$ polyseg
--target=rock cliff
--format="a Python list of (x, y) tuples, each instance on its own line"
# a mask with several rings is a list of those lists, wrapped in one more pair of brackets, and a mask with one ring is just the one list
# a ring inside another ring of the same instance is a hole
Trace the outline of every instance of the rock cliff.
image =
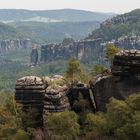
[(30, 106), (35, 107), (41, 111), (40, 113), (47, 112), (59, 112), (67, 110), (73, 110), (78, 113), (102, 111), (106, 111), (106, 105), (111, 97), (113, 97), (122, 100), (126, 99), (129, 95), (140, 92), (140, 51), (134, 49), (130, 50), (121, 51), (114, 56), (113, 62), (111, 66), (111, 70), (106, 70), (101, 74), (99, 74), (92, 79), (89, 83), (89, 86), (79, 82), (75, 85), (68, 86), (67, 82), (63, 76), (57, 75), (49, 77), (45, 77), (41, 78), (37, 77), (24, 77), (18, 80), (16, 84), (16, 91), (15, 98), (17, 102), (23, 104), (23, 110)]
[(110, 19), (109, 19), (102, 23), (102, 26), (106, 25), (110, 25), (123, 24), (128, 22), (132, 22), (133, 21), (138, 22), (140, 17), (140, 9), (136, 9), (132, 11), (131, 12), (116, 16)]
[(124, 99), (130, 95), (135, 93), (140, 92), (140, 77), (139, 79), (140, 69), (139, 67), (140, 63), (140, 52), (136, 50), (131, 50), (129, 51), (122, 51), (115, 56), (111, 68), (111, 73), (107, 74), (100, 74), (95, 77), (90, 81), (90, 85), (93, 92), (94, 100), (95, 98), (96, 107), (97, 111), (106, 111), (106, 105), (111, 97), (113, 97), (119, 99)]
[(67, 110), (73, 110), (78, 113), (89, 112), (95, 112), (95, 107), (94, 100), (92, 92), (89, 87), (89, 86), (83, 84), (79, 82), (77, 85), (73, 86), (68, 86), (66, 81), (63, 76), (57, 75), (55, 75), (55, 76), (39, 78), (39, 77), (32, 76), (28, 76), (18, 79), (16, 84), (15, 91), (15, 98), (16, 102), (21, 104), (22, 106), (23, 111), (26, 112), (31, 108), (36, 109), (39, 115), (38, 117), (39, 121), (37, 121), (38, 123), (33, 127), (42, 127), (43, 125), (43, 114), (46, 112), (59, 112)]
[[(47, 63), (58, 60), (68, 60), (71, 58), (76, 58), (84, 63), (93, 64), (98, 64), (96, 63), (102, 64), (106, 64), (105, 59), (105, 54), (106, 44), (111, 43), (112, 43), (117, 47), (121, 49), (139, 49), (140, 45), (140, 36), (127, 36), (117, 39), (105, 42), (100, 39), (86, 40), (76, 42), (68, 44), (69, 45), (63, 45), (62, 43), (58, 44), (52, 44), (42, 45), (41, 48), (41, 55), (39, 59), (37, 54), (37, 50), (33, 49), (31, 55), (31, 64), (37, 65), (35, 64), (39, 63)], [(38, 58), (38, 62), (37, 60)]]
[[(37, 118), (38, 118), (37, 124), (36, 122), (33, 127), (38, 127), (43, 126), (43, 114), (44, 104), (45, 88), (46, 88), (41, 78), (33, 76), (28, 76), (18, 79), (16, 84), (15, 91), (15, 98), (16, 102), (22, 104), (23, 107), (22, 108), (24, 112), (27, 112), (30, 108), (35, 109), (37, 110), (38, 114)], [(36, 121), (35, 119), (34, 121)]]
[(140, 36), (124, 36), (126, 37), (122, 37), (118, 39), (110, 41), (112, 42), (110, 43), (114, 43), (115, 46), (121, 49), (125, 49), (123, 50), (130, 49), (139, 49), (140, 47)]
[(44, 77), (44, 81), (47, 86), (46, 90), (45, 91), (44, 107), (45, 111), (50, 112), (60, 112), (65, 110), (69, 110), (70, 108), (70, 106), (67, 95), (68, 87), (66, 84), (66, 82), (64, 78), (65, 77), (63, 77), (59, 75), (54, 75), (56, 76), (48, 77)]
[(81, 61), (82, 62), (90, 64), (94, 62), (93, 61), (96, 63), (100, 63), (101, 64), (105, 63), (104, 58), (103, 60), (104, 54), (105, 45), (103, 44), (101, 39), (97, 39), (95, 40), (87, 40), (79, 41), (72, 43), (71, 43), (67, 45), (63, 45), (62, 43), (58, 44), (52, 44), (42, 45), (41, 48), (41, 52), (40, 63), (48, 63), (52, 61), (59, 60), (68, 60), (72, 58), (75, 58)]
[(24, 40), (17, 39), (13, 40), (0, 40), (0, 53), (4, 53), (10, 51), (15, 50), (19, 48), (27, 48), (31, 47), (31, 41), (28, 39)]
[(31, 66), (36, 66), (38, 63), (38, 56), (39, 58), (38, 54), (39, 56), (37, 48), (32, 48), (31, 55), (30, 54), (31, 62)]
[[(41, 63), (47, 63), (56, 60), (69, 60), (71, 58), (77, 58), (79, 60), (84, 62), (85, 60), (88, 63), (93, 62), (90, 60), (95, 60), (101, 63), (102, 59), (101, 59), (103, 54), (104, 46), (101, 45), (101, 39), (97, 39), (95, 40), (88, 40), (80, 41), (68, 44), (69, 45), (57, 44), (52, 44), (42, 45), (41, 48), (41, 57), (40, 59)], [(97, 54), (97, 52), (100, 52), (100, 54)], [(98, 61), (97, 59), (98, 57)]]
[(72, 110), (73, 110), (77, 113), (84, 113), (87, 112), (85, 113), (93, 112), (91, 113), (95, 112), (96, 107), (95, 104), (93, 94), (89, 86), (80, 82), (77, 83), (77, 84), (69, 88), (67, 96), (68, 96), (69, 102)]

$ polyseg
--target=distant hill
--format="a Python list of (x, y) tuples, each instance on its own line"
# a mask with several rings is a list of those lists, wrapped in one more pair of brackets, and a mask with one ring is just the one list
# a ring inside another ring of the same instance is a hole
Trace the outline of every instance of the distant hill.
[(68, 9), (54, 10), (44, 10), (40, 11), (30, 10), (10, 9), (0, 9), (0, 21), (7, 22), (27, 21), (31, 21), (52, 22), (69, 21), (71, 22), (88, 21), (99, 21), (101, 22), (113, 16), (115, 14), (109, 13), (103, 13), (93, 12), (81, 10)]
[(107, 20), (101, 24), (99, 29), (95, 30), (93, 29), (94, 31), (90, 34), (89, 35), (87, 38), (89, 39), (96, 38), (102, 38), (104, 40), (109, 40), (116, 39), (123, 36), (136, 35), (140, 35), (140, 9), (135, 9), (137, 10), (134, 10), (130, 12), (125, 14), (119, 15), (108, 20)]
[(0, 40), (11, 39), (18, 39), (16, 38), (20, 39), (23, 38), (21, 39), (26, 38), (26, 35), (25, 34), (21, 32), (17, 29), (11, 26), (1, 23), (0, 24)]
[(84, 38), (94, 29), (96, 29), (99, 27), (100, 23), (95, 21), (89, 21), (85, 22), (64, 22), (52, 23), (34, 22), (17, 22), (9, 24), (13, 26), (21, 32), (25, 34), (35, 42), (38, 43), (43, 43), (47, 41), (48, 42), (60, 42), (66, 37), (71, 37), (77, 40)]
[(63, 38), (71, 36), (77, 40), (84, 38), (93, 30), (98, 28), (101, 22), (113, 16), (113, 14), (109, 13), (105, 13), (91, 12), (87, 11), (70, 9), (52, 10), (45, 10), (39, 11), (31, 10), (11, 9), (0, 9), (0, 22), (5, 23), (5, 24), (0, 25), (3, 27), (0, 27), (0, 31), (2, 31), (0, 35), (0, 39), (6, 39), (27, 37), (37, 43), (43, 43), (47, 41), (50, 42), (60, 42), (64, 39)]

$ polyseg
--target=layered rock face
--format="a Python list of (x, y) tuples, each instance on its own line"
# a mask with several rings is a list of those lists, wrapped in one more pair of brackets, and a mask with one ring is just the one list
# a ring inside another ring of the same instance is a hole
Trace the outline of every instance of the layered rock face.
[(15, 91), (15, 98), (16, 102), (22, 104), (23, 106), (22, 108), (25, 112), (29, 110), (27, 109), (36, 109), (36, 110), (38, 113), (38, 118), (39, 118), (37, 122), (34, 127), (38, 127), (43, 126), (43, 115), (42, 117), (43, 113), (44, 105), (45, 87), (46, 88), (41, 78), (33, 76), (29, 76), (25, 77), (18, 79), (16, 84)]
[(140, 71), (140, 67), (139, 69), (140, 63), (140, 52), (135, 50), (131, 50), (129, 51), (123, 51), (117, 54), (114, 58), (113, 63), (111, 68), (112, 72), (113, 73), (107, 74), (100, 74), (91, 80), (90, 85), (92, 89), (96, 105), (97, 112), (98, 111), (106, 111), (106, 105), (111, 97), (114, 97), (118, 99), (124, 99), (130, 95), (135, 93), (140, 92), (140, 76), (139, 78)]
[[(52, 44), (42, 45), (41, 48), (41, 56), (40, 61), (43, 63), (47, 63), (56, 60), (69, 60), (71, 58), (76, 58), (81, 61), (85, 61), (90, 63), (92, 61), (90, 60), (95, 60), (95, 59), (101, 63), (103, 54), (104, 47), (105, 46), (101, 45), (101, 39), (97, 39), (95, 40), (86, 40), (72, 43), (68, 45), (58, 44)], [(100, 53), (98, 56), (97, 52), (101, 52)]]
[(38, 52), (37, 48), (33, 48), (31, 52), (30, 59), (31, 57), (31, 66), (36, 66), (38, 63)]
[(126, 50), (127, 49), (139, 49), (140, 47), (140, 36), (125, 36), (125, 37), (117, 39), (111, 42), (114, 43), (115, 46), (122, 49)]
[[(114, 40), (112, 40), (108, 42), (104, 42), (100, 39), (86, 40), (76, 42), (65, 45), (63, 43), (57, 44), (50, 44), (42, 45), (41, 48), (41, 55), (39, 59), (38, 56), (33, 53), (35, 50), (33, 49), (31, 54), (31, 58), (35, 58), (30, 60), (32, 64), (43, 63), (48, 63), (57, 60), (68, 60), (71, 58), (75, 58), (79, 60), (80, 61), (90, 64), (98, 63), (102, 64), (106, 64), (105, 59), (105, 52), (106, 46), (108, 43), (112, 43), (117, 47), (121, 49), (139, 49), (140, 47), (140, 36), (127, 36)], [(36, 62), (33, 60), (37, 60), (37, 59), (41, 61)]]
[(46, 83), (47, 87), (45, 93), (44, 107), (45, 111), (50, 112), (59, 112), (63, 111), (71, 109), (70, 108), (70, 106), (67, 95), (68, 87), (66, 84), (66, 82), (64, 78), (65, 77), (63, 77), (59, 75), (56, 75), (52, 77), (44, 77), (45, 85)]
[(22, 104), (23, 106), (23, 110), (25, 111), (30, 107), (35, 108), (40, 112), (38, 113), (43, 114), (43, 109), (45, 113), (46, 112), (59, 112), (67, 110), (73, 110), (77, 112), (95, 112), (95, 107), (94, 100), (92, 92), (88, 86), (81, 83), (77, 83), (77, 85), (68, 87), (67, 82), (64, 78), (65, 77), (58, 75), (54, 75), (56, 76), (46, 77), (48, 76), (41, 78), (33, 76), (29, 76), (18, 79), (16, 85), (15, 90), (16, 90), (15, 94), (15, 98), (16, 102)]
[(138, 22), (140, 17), (140, 9), (135, 9), (137, 10), (134, 10), (129, 13), (123, 14), (124, 15), (119, 15), (110, 19), (107, 20), (101, 24), (102, 26), (105, 25), (113, 25), (122, 24), (128, 22), (132, 22), (133, 21)]
[(114, 58), (112, 68), (112, 74), (116, 76), (128, 76), (133, 75), (138, 76), (136, 75), (140, 74), (140, 51), (136, 50), (129, 50), (131, 51), (127, 50), (129, 51), (125, 50), (127, 51), (122, 51), (117, 54), (116, 55)]
[(69, 90), (67, 95), (70, 103), (71, 109), (75, 111), (76, 113), (95, 112), (95, 107), (96, 109), (94, 102), (94, 98), (91, 90), (88, 85), (86, 85), (80, 82), (81, 83), (77, 83), (77, 85), (71, 87)]
[(31, 43), (30, 39), (23, 40), (17, 39), (15, 40), (0, 40), (0, 53), (4, 53), (10, 51), (15, 50), (19, 48), (27, 48), (31, 47)]

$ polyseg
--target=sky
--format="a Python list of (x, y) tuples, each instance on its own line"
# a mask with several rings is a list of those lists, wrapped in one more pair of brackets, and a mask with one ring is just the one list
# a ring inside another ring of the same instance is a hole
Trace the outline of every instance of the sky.
[(90, 11), (105, 12), (122, 13), (128, 12), (134, 9), (139, 8), (140, 8), (140, 0), (0, 0), (0, 9), (22, 9), (39, 10), (57, 9), (64, 9), (68, 8), (86, 10)]

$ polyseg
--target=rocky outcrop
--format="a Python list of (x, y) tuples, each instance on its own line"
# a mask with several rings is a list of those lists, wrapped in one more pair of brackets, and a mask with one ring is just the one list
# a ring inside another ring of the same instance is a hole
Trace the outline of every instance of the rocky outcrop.
[(41, 78), (33, 76), (28, 76), (26, 77), (25, 77), (18, 79), (16, 84), (15, 91), (15, 98), (16, 102), (22, 104), (23, 106), (22, 108), (25, 112), (29, 110), (27, 109), (36, 109), (38, 113), (38, 120), (36, 124), (33, 125), (36, 125), (32, 127), (38, 127), (43, 126), (43, 114), (44, 104), (45, 88), (46, 88)]
[[(79, 82), (74, 86), (68, 86), (66, 81), (63, 76), (57, 75), (55, 75), (55, 76), (39, 78), (40, 77), (29, 76), (18, 79), (16, 84), (15, 91), (15, 98), (16, 102), (22, 104), (23, 106), (23, 110), (27, 110), (30, 106), (40, 110), (39, 111), (41, 114), (43, 110), (46, 112), (59, 112), (67, 110), (73, 110), (77, 112), (85, 112), (89, 111), (90, 112), (94, 112), (95, 110), (95, 106), (92, 92), (88, 86), (83, 84)], [(79, 105), (80, 107), (81, 102), (82, 100), (82, 105), (85, 109), (78, 108)], [(77, 111), (76, 109), (76, 105), (78, 110), (79, 109), (81, 110)]]
[(132, 75), (135, 76), (133, 75), (137, 76), (139, 73), (140, 75), (140, 51), (136, 50), (129, 50), (131, 51), (127, 50), (129, 51), (125, 50), (127, 51), (122, 51), (115, 55), (113, 62), (112, 69), (112, 74), (116, 76), (128, 76)]
[(59, 75), (56, 75), (52, 77), (44, 77), (44, 81), (47, 86), (46, 91), (45, 89), (45, 94), (44, 107), (45, 111), (50, 112), (60, 112), (65, 110), (69, 110), (70, 109), (70, 105), (68, 100), (67, 93), (68, 89), (69, 89), (64, 78), (65, 77), (63, 77)]
[(119, 99), (124, 99), (130, 95), (135, 93), (140, 92), (140, 80), (139, 76), (140, 70), (139, 66), (140, 64), (140, 52), (135, 50), (132, 50), (128, 51), (122, 51), (115, 56), (113, 62), (111, 69), (112, 72), (108, 74), (100, 74), (95, 77), (90, 81), (90, 85), (92, 89), (94, 98), (95, 99), (96, 109), (98, 111), (106, 111), (106, 105), (111, 97), (113, 97)]
[(139, 49), (140, 47), (140, 36), (124, 36), (126, 37), (122, 37), (118, 39), (110, 41), (112, 42), (110, 43), (112, 43), (117, 47), (121, 49), (125, 49), (123, 50), (130, 49)]
[(31, 43), (30, 39), (23, 40), (17, 39), (13, 40), (0, 40), (0, 53), (4, 53), (10, 51), (15, 50), (19, 48), (30, 48), (31, 47)]
[[(105, 56), (105, 52), (106, 46), (108, 43), (112, 43), (117, 47), (121, 49), (139, 49), (140, 47), (140, 36), (127, 36), (117, 39), (113, 40), (105, 42), (104, 43), (101, 39), (85, 40), (76, 42), (65, 45), (63, 43), (57, 44), (50, 44), (42, 45), (41, 48), (41, 55), (39, 59), (37, 54), (36, 56), (37, 52), (38, 51), (33, 48), (31, 55), (31, 63), (35, 65), (41, 63), (45, 64), (53, 61), (62, 60), (68, 60), (71, 58), (75, 58), (84, 63), (93, 64), (97, 63), (106, 65)], [(37, 61), (38, 58), (38, 63)]]
[(96, 107), (95, 106), (94, 98), (91, 90), (88, 85), (84, 84), (80, 82), (79, 82), (74, 86), (70, 87), (67, 95), (70, 103), (71, 109), (75, 111), (77, 113), (84, 113), (95, 112)]
[(31, 57), (31, 66), (36, 66), (38, 63), (38, 52), (37, 48), (33, 48), (31, 52), (30, 59)]
[[(86, 61), (88, 63), (92, 62), (92, 60), (95, 60), (99, 62), (99, 63), (103, 63), (100, 61), (103, 61), (102, 57), (103, 55), (104, 46), (102, 46), (101, 41), (102, 43), (101, 39), (98, 39), (94, 40), (87, 40), (75, 42), (68, 45), (58, 44), (52, 44), (42, 45), (41, 48), (41, 57), (40, 59), (41, 63), (48, 63), (52, 61), (59, 60), (69, 60), (71, 58), (76, 58), (81, 61), (84, 62)], [(100, 52), (99, 54), (97, 53)]]
[(140, 17), (140, 9), (136, 9), (132, 11), (131, 12), (116, 16), (112, 18), (107, 20), (101, 24), (102, 26), (105, 25), (110, 25), (123, 24), (127, 22), (132, 22), (133, 21), (138, 22)]

